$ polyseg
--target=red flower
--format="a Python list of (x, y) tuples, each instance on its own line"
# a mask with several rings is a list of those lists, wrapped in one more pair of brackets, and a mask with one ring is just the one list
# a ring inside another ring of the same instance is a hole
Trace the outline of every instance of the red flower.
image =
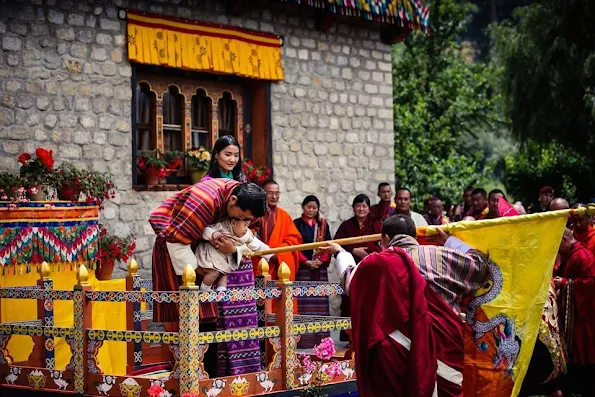
[(21, 164), (25, 165), (24, 164), (31, 159), (31, 155), (29, 153), (25, 152), (26, 153), (22, 153), (18, 158), (18, 160)]
[(156, 384), (153, 384), (147, 391), (148, 395), (151, 397), (159, 397), (161, 393), (163, 393), (165, 390), (160, 386)]

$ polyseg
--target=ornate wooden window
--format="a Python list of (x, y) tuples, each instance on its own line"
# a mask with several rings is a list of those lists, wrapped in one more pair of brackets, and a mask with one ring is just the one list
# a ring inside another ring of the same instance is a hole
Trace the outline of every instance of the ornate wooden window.
[(224, 92), (222, 98), (219, 99), (218, 109), (219, 125), (220, 135), (231, 135), (237, 138), (238, 135), (236, 127), (237, 125), (237, 105), (236, 101), (232, 98), (232, 94), (229, 92)]
[(136, 93), (136, 148), (137, 152), (141, 152), (148, 151), (155, 147), (156, 147), (155, 112), (156, 97), (155, 93), (151, 91), (149, 85), (145, 83), (137, 84)]
[(192, 97), (191, 103), (192, 115), (192, 133), (191, 140), (193, 148), (202, 146), (206, 148), (211, 148), (213, 143), (211, 138), (212, 122), (212, 99), (209, 97), (204, 89), (198, 89)]
[[(135, 92), (136, 126), (136, 150), (135, 157), (142, 156), (148, 151), (157, 149), (169, 158), (182, 158), (182, 153), (201, 146), (211, 150), (213, 144), (219, 137), (227, 134), (232, 135), (238, 140), (244, 153), (244, 86), (236, 84), (197, 79), (181, 76), (169, 76), (156, 73), (137, 73), (137, 86)], [(181, 185), (191, 183), (184, 165), (181, 169), (167, 178), (170, 189), (176, 189)], [(137, 169), (134, 185), (145, 185), (142, 169)]]
[(183, 131), (182, 127), (184, 114), (184, 98), (180, 93), (178, 87), (172, 85), (168, 87), (167, 91), (163, 92), (161, 96), (162, 100), (161, 104), (163, 117), (163, 128), (162, 132), (163, 142), (163, 147), (161, 148), (163, 152), (183, 151)]

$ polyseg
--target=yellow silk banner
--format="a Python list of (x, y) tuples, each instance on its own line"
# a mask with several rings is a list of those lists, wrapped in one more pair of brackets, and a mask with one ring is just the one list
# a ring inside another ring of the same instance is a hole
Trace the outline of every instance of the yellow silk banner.
[(137, 12), (128, 10), (128, 56), (130, 61), (146, 64), (213, 73), (231, 74), (244, 77), (276, 81), (283, 80), (283, 71), (281, 61), (281, 37), (272, 34), (251, 31), (233, 27), (226, 27)]
[[(467, 331), (465, 347), (464, 385), (465, 397), (485, 396), (500, 397), (517, 396), (519, 392), (533, 352), (552, 275), (553, 267), (566, 222), (568, 217), (550, 213), (546, 216), (540, 217), (534, 215), (473, 222), (460, 222), (444, 227), (452, 234), (476, 249), (488, 254), (491, 271), (490, 285), (476, 294), (467, 305)], [(421, 232), (422, 236), (435, 234), (436, 227), (429, 227)]]
[[(125, 330), (126, 326), (125, 302), (92, 302), (93, 313), (92, 324), (93, 328), (100, 329)], [(105, 374), (125, 375), (127, 357), (126, 342), (119, 342), (105, 341), (98, 354), (98, 363)], [(1, 318), (2, 322), (21, 321), (37, 320), (37, 310), (36, 301), (28, 299), (2, 299), (2, 305)], [(32, 350), (33, 342), (30, 336), (12, 336), (7, 347), (15, 362), (26, 361)], [(73, 327), (73, 301), (54, 301), (55, 327)], [(34, 286), (39, 277), (36, 272), (19, 275), (8, 275), (0, 276), (0, 287)], [(71, 271), (52, 272), (50, 276), (54, 283), (54, 290), (72, 290), (76, 282), (76, 272)], [(98, 281), (94, 276), (94, 272), (90, 271), (89, 282), (95, 291), (125, 291), (125, 279), (118, 279), (103, 281)], [(71, 356), (70, 348), (63, 338), (55, 338), (55, 349), (56, 369), (63, 370), (70, 360)]]

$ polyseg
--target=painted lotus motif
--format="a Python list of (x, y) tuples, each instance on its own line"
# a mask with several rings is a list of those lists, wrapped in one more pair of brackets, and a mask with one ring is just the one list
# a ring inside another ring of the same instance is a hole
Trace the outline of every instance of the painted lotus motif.
[(243, 377), (237, 377), (231, 382), (230, 386), (231, 394), (235, 396), (243, 396), (247, 394), (248, 392), (249, 386), (249, 382)]
[(142, 387), (132, 378), (128, 378), (120, 384), (120, 389), (122, 396), (127, 397), (139, 397), (141, 393)]
[(45, 386), (46, 380), (46, 376), (39, 370), (33, 370), (28, 376), (28, 382), (31, 387), (37, 388), (41, 388)]

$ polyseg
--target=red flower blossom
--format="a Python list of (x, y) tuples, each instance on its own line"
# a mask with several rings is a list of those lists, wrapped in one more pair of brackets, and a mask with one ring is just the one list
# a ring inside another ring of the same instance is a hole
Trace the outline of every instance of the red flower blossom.
[(52, 169), (54, 165), (53, 152), (52, 150), (47, 150), (43, 148), (37, 148), (36, 151), (36, 155), (38, 159), (40, 159), (43, 164), (46, 168), (50, 170)]
[(31, 155), (29, 153), (25, 152), (26, 153), (22, 153), (18, 158), (18, 160), (21, 164), (25, 165), (24, 164), (31, 159)]
[(161, 393), (163, 393), (165, 390), (160, 386), (156, 384), (153, 384), (147, 391), (148, 395), (151, 397), (159, 397)]

